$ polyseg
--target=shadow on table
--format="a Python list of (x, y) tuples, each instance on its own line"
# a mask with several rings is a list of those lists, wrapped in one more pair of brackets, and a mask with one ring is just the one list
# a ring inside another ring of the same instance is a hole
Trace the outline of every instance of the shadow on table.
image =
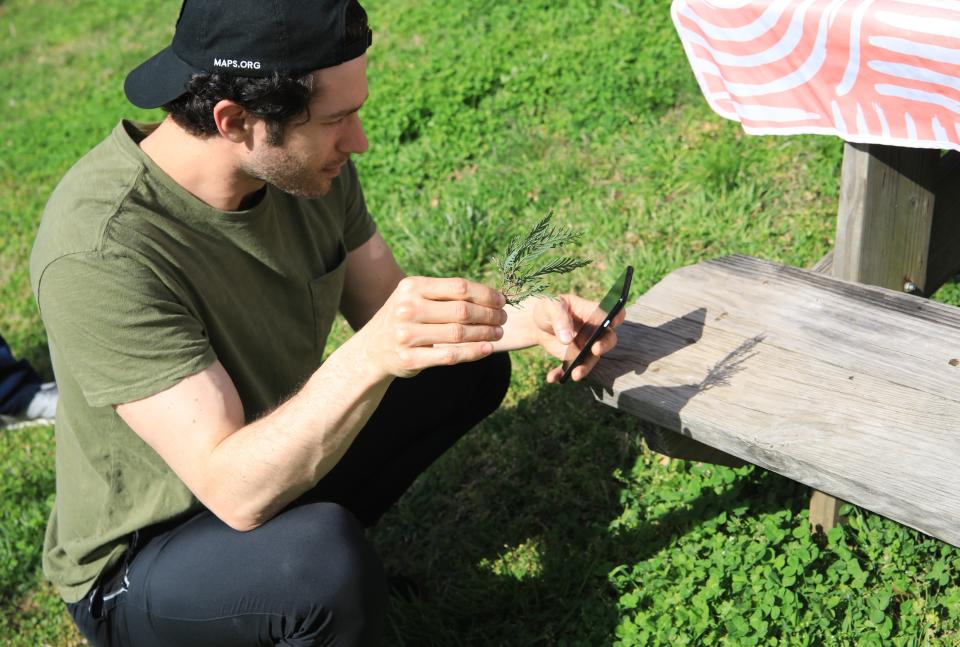
[(666, 386), (650, 384), (624, 389), (615, 395), (613, 386), (620, 378), (642, 376), (654, 363), (701, 341), (707, 313), (706, 308), (699, 308), (655, 327), (633, 322), (625, 322), (618, 330), (622, 341), (614, 360), (605, 365), (592, 386), (595, 396), (609, 401), (615, 396), (617, 409), (632, 412), (639, 416), (639, 427), (650, 449), (669, 457), (706, 462), (732, 467), (740, 467), (746, 464), (743, 460), (691, 438), (691, 430), (683, 424), (681, 413), (691, 399), (711, 389), (727, 386), (734, 375), (746, 369), (746, 362), (755, 355), (754, 348), (764, 340), (763, 334), (747, 339), (707, 371), (699, 382)]

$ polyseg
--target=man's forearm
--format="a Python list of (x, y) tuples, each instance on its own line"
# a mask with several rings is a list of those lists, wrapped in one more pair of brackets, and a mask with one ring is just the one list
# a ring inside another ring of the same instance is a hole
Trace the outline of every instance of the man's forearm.
[(294, 499), (314, 486), (338, 462), (379, 404), (393, 378), (378, 371), (366, 358), (361, 340), (349, 340), (329, 357), (297, 394), (269, 414), (227, 436), (214, 449), (210, 457), (209, 497), (214, 498), (223, 513), (215, 512), (235, 529), (250, 530), (266, 521)]

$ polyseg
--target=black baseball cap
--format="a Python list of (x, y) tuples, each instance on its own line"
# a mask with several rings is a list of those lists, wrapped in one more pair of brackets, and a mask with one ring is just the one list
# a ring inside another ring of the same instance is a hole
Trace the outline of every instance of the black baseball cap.
[(340, 64), (358, 57), (372, 44), (372, 34), (368, 26), (366, 13), (357, 0), (184, 0), (171, 45), (128, 73), (124, 86), (125, 94), (133, 104), (143, 108), (157, 108), (184, 94), (192, 75), (199, 73), (220, 73), (250, 77), (270, 77), (276, 72), (297, 75)]

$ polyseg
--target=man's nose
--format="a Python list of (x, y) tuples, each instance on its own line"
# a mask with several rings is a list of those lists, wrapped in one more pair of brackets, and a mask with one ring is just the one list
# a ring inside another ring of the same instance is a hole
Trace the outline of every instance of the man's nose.
[(347, 117), (347, 122), (344, 129), (340, 132), (342, 133), (339, 147), (342, 152), (350, 154), (363, 154), (368, 148), (368, 142), (359, 114), (355, 112)]

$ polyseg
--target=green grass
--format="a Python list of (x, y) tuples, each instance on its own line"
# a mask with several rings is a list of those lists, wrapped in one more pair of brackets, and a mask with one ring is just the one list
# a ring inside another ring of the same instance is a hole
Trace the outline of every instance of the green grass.
[[(807, 531), (807, 488), (757, 468), (735, 470), (675, 461), (665, 468), (640, 443), (635, 420), (593, 402), (586, 390), (549, 388), (542, 381), (549, 364), (536, 350), (516, 354), (512, 389), (504, 406), (429, 470), (373, 532), (388, 568), (420, 581), (423, 600), (393, 599), (387, 642), (394, 645), (748, 645), (953, 645), (960, 642), (960, 551), (877, 516), (851, 508), (848, 527), (815, 538)], [(489, 257), (547, 211), (585, 234), (577, 253), (597, 262), (558, 283), (596, 297), (626, 262), (637, 266), (637, 294), (680, 266), (729, 253), (743, 253), (808, 267), (831, 248), (842, 142), (822, 137), (755, 138), (710, 112), (699, 93), (668, 18), (667, 3), (635, 0), (531, 2), (372, 0), (366, 4), (375, 33), (369, 68), (371, 97), (362, 114), (372, 147), (358, 162), (371, 211), (409, 272), (493, 280)], [(157, 118), (127, 105), (121, 90), (124, 73), (168, 40), (179, 3), (146, 0), (67, 2), (8, 0), (0, 6), (0, 329), (18, 353), (49, 372), (43, 331), (29, 289), (26, 261), (45, 198), (71, 163), (108, 133), (120, 117)], [(39, 547), (54, 488), (52, 429), (38, 428), (0, 433), (0, 644), (81, 644), (53, 591), (41, 581)], [(960, 290), (952, 283), (937, 298), (960, 305)], [(339, 321), (334, 342), (348, 334)]]

